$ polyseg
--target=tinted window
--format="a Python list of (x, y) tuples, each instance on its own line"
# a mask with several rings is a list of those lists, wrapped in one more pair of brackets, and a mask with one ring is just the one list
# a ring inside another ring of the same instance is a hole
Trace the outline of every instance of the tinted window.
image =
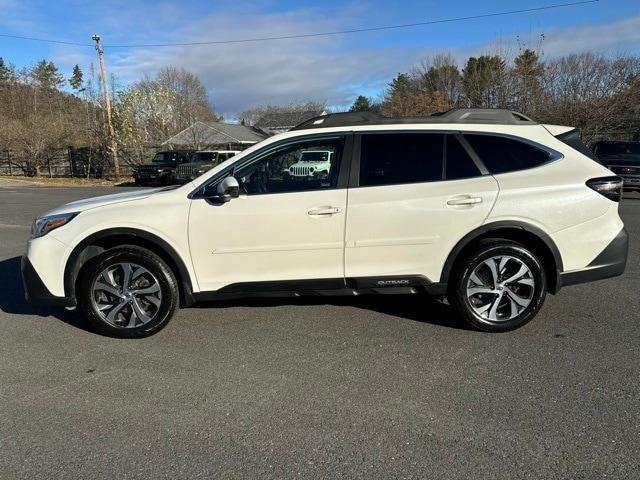
[(606, 156), (614, 156), (618, 155), (623, 156), (640, 156), (640, 143), (624, 142), (604, 142), (596, 144), (595, 152), (599, 155)]
[[(344, 137), (308, 140), (281, 145), (259, 155), (250, 163), (235, 170), (234, 175), (240, 185), (241, 192), (251, 195), (256, 194), (281, 193), (336, 188), (344, 142)], [(313, 152), (314, 161), (307, 161), (307, 152)], [(319, 157), (316, 152), (322, 152)]]
[(464, 136), (486, 166), (490, 173), (496, 174), (531, 168), (544, 164), (550, 159), (550, 155), (546, 152), (524, 142), (505, 137), (476, 134), (465, 134)]
[(390, 134), (375, 134), (363, 135), (361, 141), (360, 180), (360, 186), (369, 186), (425, 182), (442, 180), (443, 152), (444, 134), (416, 133), (392, 133)]
[(580, 131), (575, 129), (565, 133), (557, 136), (556, 138), (586, 156), (592, 159), (597, 161), (597, 158), (582, 141)]
[(480, 176), (481, 173), (469, 155), (454, 135), (447, 135), (446, 154), (446, 167), (445, 178), (448, 180), (460, 179)]
[(198, 152), (194, 154), (193, 159), (194, 162), (214, 162), (215, 160), (216, 154), (213, 152)]

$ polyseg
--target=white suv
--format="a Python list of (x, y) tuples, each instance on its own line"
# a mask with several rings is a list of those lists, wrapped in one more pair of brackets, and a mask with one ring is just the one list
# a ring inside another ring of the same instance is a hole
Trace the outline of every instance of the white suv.
[[(388, 119), (368, 113), (336, 114), (315, 118), (286, 133), (265, 140), (183, 186), (130, 192), (73, 202), (37, 218), (23, 263), (23, 276), (27, 299), (71, 307), (78, 305), (98, 332), (121, 337), (141, 337), (158, 331), (169, 321), (178, 306), (204, 300), (261, 295), (293, 295), (428, 294), (447, 299), (472, 326), (488, 331), (504, 331), (522, 326), (538, 313), (547, 292), (556, 293), (562, 286), (619, 275), (626, 265), (627, 235), (617, 210), (623, 182), (592, 159), (573, 128), (538, 124), (520, 114), (501, 110), (455, 110), (421, 119)], [(327, 177), (298, 181), (282, 174), (287, 165), (307, 151), (328, 152), (331, 164)]]

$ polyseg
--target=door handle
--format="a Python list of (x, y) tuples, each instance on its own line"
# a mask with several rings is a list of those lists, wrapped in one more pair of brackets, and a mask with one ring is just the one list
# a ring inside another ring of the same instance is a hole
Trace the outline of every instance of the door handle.
[(465, 197), (454, 198), (447, 201), (447, 205), (451, 206), (472, 205), (482, 203), (482, 198), (480, 197), (465, 196)]
[(324, 207), (320, 207), (314, 208), (308, 211), (308, 215), (315, 215), (313, 216), (322, 215), (331, 215), (335, 214), (340, 213), (342, 212), (342, 208), (338, 207), (322, 206)]

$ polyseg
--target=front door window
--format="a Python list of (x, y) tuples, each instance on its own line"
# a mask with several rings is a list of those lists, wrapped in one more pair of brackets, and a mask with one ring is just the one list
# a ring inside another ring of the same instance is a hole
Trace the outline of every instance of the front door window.
[(327, 138), (299, 141), (278, 146), (262, 154), (252, 162), (235, 169), (233, 174), (240, 184), (241, 192), (248, 195), (297, 192), (330, 189), (336, 188), (344, 144), (344, 137)]

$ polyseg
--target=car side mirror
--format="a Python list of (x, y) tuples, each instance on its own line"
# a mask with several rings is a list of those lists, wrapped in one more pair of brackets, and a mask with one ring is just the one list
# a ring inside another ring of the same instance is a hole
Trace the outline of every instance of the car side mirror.
[(236, 178), (232, 176), (227, 176), (229, 177), (224, 178), (221, 183), (217, 187), (217, 200), (223, 203), (229, 202), (233, 198), (237, 198), (239, 195), (239, 184)]

